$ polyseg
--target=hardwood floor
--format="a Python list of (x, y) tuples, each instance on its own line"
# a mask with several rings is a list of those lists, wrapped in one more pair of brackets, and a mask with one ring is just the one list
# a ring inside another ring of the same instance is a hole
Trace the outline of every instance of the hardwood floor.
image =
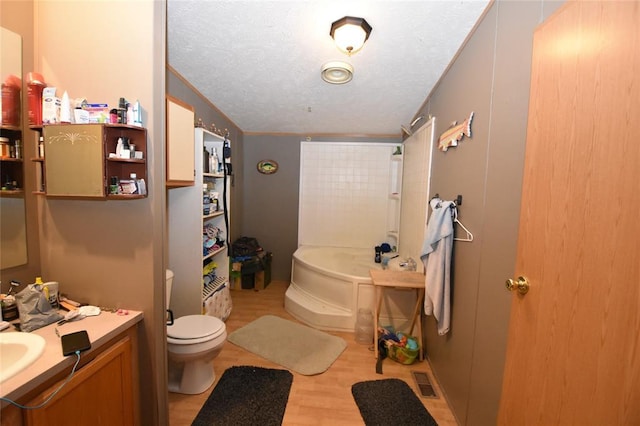
[[(403, 380), (419, 395), (411, 371), (427, 372), (438, 396), (437, 398), (419, 398), (440, 426), (458, 425), (442, 394), (427, 361), (416, 362), (411, 365), (403, 365), (388, 359), (383, 362), (383, 375), (376, 374), (374, 354), (367, 346), (357, 343), (353, 333), (329, 332), (346, 340), (348, 347), (326, 372), (315, 376), (306, 376), (293, 372), (294, 378), (282, 425), (364, 425), (363, 420), (351, 393), (351, 386), (358, 381), (398, 378)], [(250, 365), (268, 368), (284, 368), (276, 364), (261, 358), (239, 347), (227, 342), (214, 362), (216, 381), (210, 389), (199, 395), (185, 395), (169, 393), (169, 417), (171, 426), (190, 425), (225, 370), (233, 365)], [(228, 334), (263, 315), (269, 314), (295, 321), (284, 309), (284, 296), (288, 283), (274, 281), (263, 291), (244, 290), (232, 292), (233, 310), (226, 323)], [(400, 412), (397, 424), (403, 424)]]

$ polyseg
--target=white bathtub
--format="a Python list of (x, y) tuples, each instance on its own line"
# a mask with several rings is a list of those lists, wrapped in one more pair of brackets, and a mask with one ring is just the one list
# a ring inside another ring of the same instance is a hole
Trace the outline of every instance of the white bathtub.
[[(285, 310), (301, 321), (315, 328), (327, 330), (354, 331), (358, 308), (365, 308), (374, 311), (374, 291), (369, 273), (369, 269), (381, 269), (380, 264), (374, 263), (374, 249), (304, 246), (300, 246), (293, 255), (291, 283), (285, 295)], [(401, 328), (411, 315), (415, 300), (414, 292), (402, 291), (389, 291), (383, 302), (381, 317), (381, 325), (392, 324), (397, 328)]]

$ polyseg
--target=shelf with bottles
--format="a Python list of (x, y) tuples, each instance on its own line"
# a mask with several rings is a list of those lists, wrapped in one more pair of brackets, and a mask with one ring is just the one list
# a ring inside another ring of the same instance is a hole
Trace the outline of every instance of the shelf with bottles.
[(42, 179), (40, 183), (41, 191), (48, 196), (57, 196), (71, 198), (79, 197), (118, 200), (147, 198), (146, 182), (147, 178), (147, 132), (145, 128), (130, 125), (97, 123), (95, 124), (58, 124), (46, 125), (42, 127), (43, 144), (38, 146), (37, 152), (38, 157), (31, 160), (42, 164), (41, 171)]
[(22, 132), (20, 128), (15, 126), (0, 125), (0, 183), (1, 185), (0, 196), (16, 198), (24, 196), (24, 166), (23, 162), (24, 148), (22, 141)]

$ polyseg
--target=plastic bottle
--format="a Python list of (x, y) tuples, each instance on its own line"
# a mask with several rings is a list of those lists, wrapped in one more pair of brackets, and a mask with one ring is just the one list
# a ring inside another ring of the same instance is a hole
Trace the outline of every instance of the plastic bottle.
[(356, 323), (356, 342), (363, 344), (373, 344), (374, 336), (374, 326), (373, 315), (370, 309), (360, 308), (358, 312)]
[(133, 106), (133, 125), (137, 126), (142, 127), (142, 122), (141, 109), (140, 104), (138, 100), (137, 99)]
[(217, 153), (216, 148), (212, 148), (211, 156), (209, 158), (209, 167), (210, 173), (218, 173), (219, 169), (218, 167), (219, 159)]
[(60, 117), (60, 122), (63, 123), (71, 123), (71, 108), (69, 96), (66, 90), (63, 94), (61, 102)]
[(209, 154), (206, 148), (207, 147), (203, 147), (203, 173), (210, 173), (210, 167)]
[(118, 138), (117, 142), (116, 149), (115, 153), (117, 158), (120, 158), (122, 153), (123, 147), (123, 143), (122, 138)]
[(27, 75), (28, 110), (28, 119), (29, 125), (38, 126), (42, 125), (42, 96), (45, 85), (44, 79), (41, 74), (34, 72), (29, 72)]

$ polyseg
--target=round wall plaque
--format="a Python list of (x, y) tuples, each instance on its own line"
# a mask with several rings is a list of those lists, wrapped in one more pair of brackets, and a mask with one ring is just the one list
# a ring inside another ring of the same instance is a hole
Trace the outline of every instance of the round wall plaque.
[(275, 173), (278, 169), (278, 163), (274, 160), (262, 160), (257, 163), (257, 169), (260, 173), (265, 174), (271, 174)]

